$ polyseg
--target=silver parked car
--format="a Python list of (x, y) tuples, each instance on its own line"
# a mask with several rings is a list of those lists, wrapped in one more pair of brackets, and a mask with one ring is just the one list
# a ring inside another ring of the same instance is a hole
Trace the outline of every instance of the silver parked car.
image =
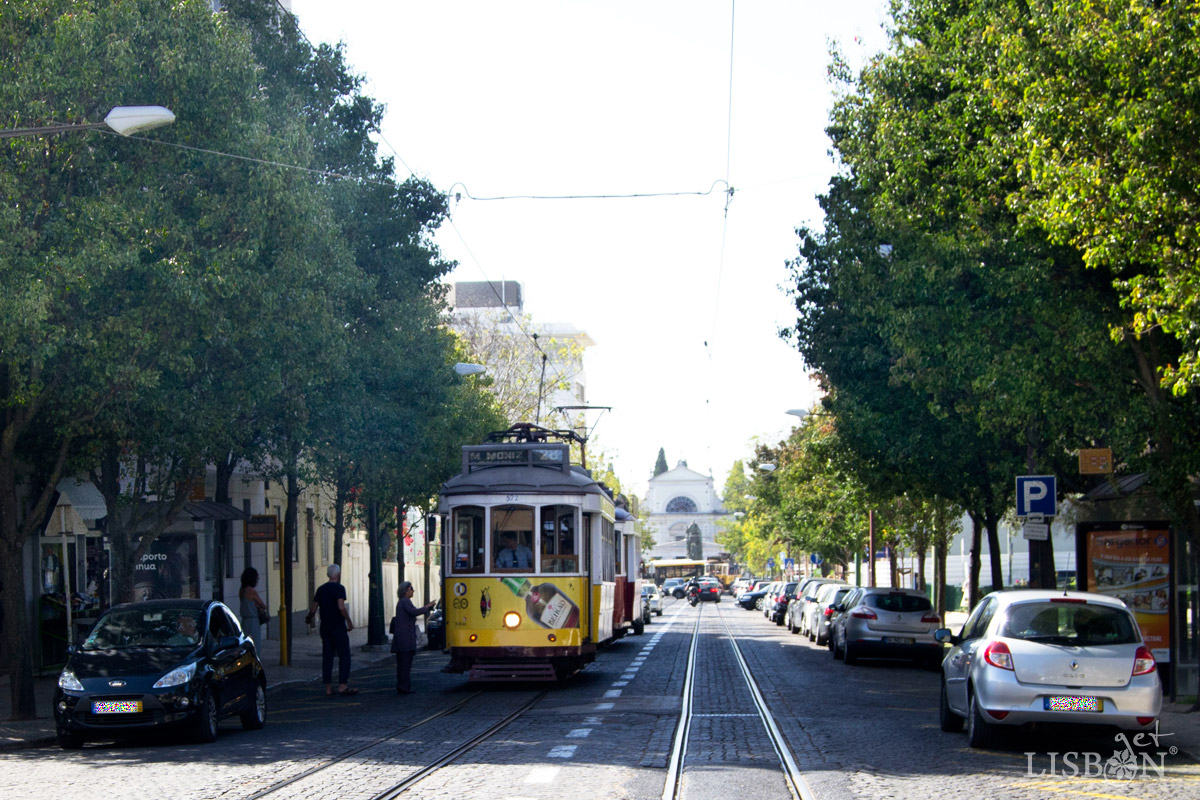
[(798, 633), (811, 636), (812, 630), (810, 623), (820, 590), (826, 585), (835, 584), (845, 585), (844, 581), (832, 578), (810, 578), (802, 582), (795, 601), (789, 605), (788, 611), (787, 624), (791, 632)]
[(807, 623), (808, 638), (820, 646), (825, 646), (829, 640), (830, 624), (834, 606), (848, 595), (853, 587), (839, 584), (827, 584), (818, 592), (818, 600), (811, 610), (812, 617)]
[(942, 661), (943, 645), (934, 638), (934, 631), (940, 627), (941, 617), (934, 611), (927, 595), (919, 590), (881, 587), (871, 587), (854, 594), (852, 600), (842, 602), (845, 609), (838, 619), (836, 628), (835, 657), (840, 654), (849, 666), (863, 657), (912, 659), (935, 669)]
[(1065, 723), (1075, 726), (1105, 726), (1138, 731), (1152, 728), (1161, 710), (1162, 690), (1155, 660), (1144, 643), (1134, 616), (1120, 600), (1100, 594), (1049, 590), (1015, 590), (990, 593), (976, 608), (957, 637), (944, 628), (935, 632), (939, 640), (953, 645), (944, 661), (939, 720), (943, 731), (959, 731), (966, 722), (971, 747), (990, 747), (1000, 726), (1018, 726), (1030, 723)]
[(661, 616), (663, 612), (663, 597), (657, 586), (651, 582), (647, 582), (642, 584), (641, 590), (642, 596), (646, 599), (650, 612), (657, 616)]

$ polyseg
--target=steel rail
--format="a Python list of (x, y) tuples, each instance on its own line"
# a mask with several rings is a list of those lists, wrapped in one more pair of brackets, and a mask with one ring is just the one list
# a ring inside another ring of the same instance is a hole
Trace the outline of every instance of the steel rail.
[(457, 703), (412, 723), (408, 724), (372, 741), (346, 751), (309, 768), (295, 775), (259, 790), (242, 800), (257, 800), (331, 767), (364, 751), (377, 746), (405, 733), (456, 712), (484, 692), (475, 692)]
[(719, 615), (744, 678), (751, 692), (756, 708), (774, 748), (779, 758), (790, 789), (795, 797), (801, 800), (815, 800), (815, 796), (804, 777), (782, 733), (768, 707), (734, 636), (724, 616)]
[(392, 800), (414, 785), (465, 753), (475, 748), (514, 721), (545, 697), (550, 692), (542, 692), (504, 718), (462, 744), (457, 746), (448, 753), (385, 790), (373, 796), (371, 800)]
[(667, 775), (661, 800), (676, 800), (679, 793), (683, 763), (689, 739), (693, 713), (694, 676), (696, 668), (699, 637), (699, 630), (701, 615), (697, 613), (685, 674), (680, 714), (675, 733), (671, 756), (669, 760)]

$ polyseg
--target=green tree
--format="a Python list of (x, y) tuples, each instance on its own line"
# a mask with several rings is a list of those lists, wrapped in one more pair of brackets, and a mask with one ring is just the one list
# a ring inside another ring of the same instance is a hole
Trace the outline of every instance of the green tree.
[(663, 448), (660, 448), (654, 468), (653, 476), (656, 477), (668, 471), (669, 468), (665, 456), (665, 452)]
[[(6, 321), (2, 327), (4, 428), (0, 450), (0, 578), (6, 586), (3, 652), (11, 670), (14, 719), (35, 714), (22, 594), (20, 550), (43, 518), (61, 473), (113, 449), (108, 443), (176, 457), (168, 466), (193, 475), (200, 432), (211, 416), (179, 430), (168, 424), (201, 407), (206, 387), (195, 379), (205, 352), (197, 340), (219, 339), (231, 332), (230, 298), (258, 299), (272, 280), (286, 285), (290, 275), (279, 271), (262, 274), (258, 252), (276, 245), (274, 264), (281, 267), (306, 248), (318, 259), (328, 250), (311, 192), (281, 179), (248, 180), (245, 165), (211, 162), (195, 152), (155, 146), (149, 142), (93, 134), (6, 140), (2, 148), (0, 250)], [(295, 157), (294, 139), (269, 135), (255, 64), (244, 36), (214, 18), (207, 3), (133, 0), (121, 3), (9, 2), (0, 13), (0, 63), (6, 76), (0, 89), (5, 127), (102, 118), (112, 105), (154, 101), (173, 108), (179, 121), (157, 138), (288, 161)], [(132, 410), (156, 415), (136, 432), (129, 424)], [(30, 492), (31, 503), (18, 505), (19, 487)], [(281, 309), (260, 306), (256, 312), (267, 317)], [(114, 507), (112, 523), (120, 528), (120, 509)]]

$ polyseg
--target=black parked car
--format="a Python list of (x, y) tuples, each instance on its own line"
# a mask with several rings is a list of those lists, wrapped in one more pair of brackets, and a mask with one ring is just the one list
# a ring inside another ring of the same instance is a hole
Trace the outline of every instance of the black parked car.
[(760, 609), (764, 598), (767, 593), (775, 584), (773, 583), (767, 583), (756, 589), (744, 592), (738, 597), (737, 601), (740, 606), (745, 609), (750, 610)]
[(58, 744), (65, 749), (78, 749), (88, 738), (109, 740), (166, 728), (181, 729), (203, 743), (216, 740), (220, 718), (238, 714), (244, 729), (261, 729), (266, 721), (266, 677), (251, 640), (244, 635), (233, 612), (220, 601), (178, 599), (126, 604), (113, 607), (101, 616), (81, 645), (71, 647), (53, 699)]
[(436, 607), (427, 619), (426, 625), (427, 645), (427, 649), (434, 650), (441, 650), (445, 649), (445, 628), (444, 613), (441, 605), (441, 601), (439, 600)]

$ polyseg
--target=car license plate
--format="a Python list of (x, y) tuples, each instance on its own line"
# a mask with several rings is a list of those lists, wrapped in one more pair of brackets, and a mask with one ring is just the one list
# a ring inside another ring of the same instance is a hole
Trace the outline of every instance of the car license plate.
[(1086, 696), (1051, 696), (1044, 699), (1044, 710), (1065, 711), (1102, 712), (1103, 708), (1102, 698)]
[(888, 644), (911, 645), (915, 643), (915, 639), (908, 637), (884, 637), (882, 642)]
[(138, 700), (129, 700), (125, 701), (93, 701), (93, 714), (117, 714), (138, 713), (142, 712), (142, 701)]

